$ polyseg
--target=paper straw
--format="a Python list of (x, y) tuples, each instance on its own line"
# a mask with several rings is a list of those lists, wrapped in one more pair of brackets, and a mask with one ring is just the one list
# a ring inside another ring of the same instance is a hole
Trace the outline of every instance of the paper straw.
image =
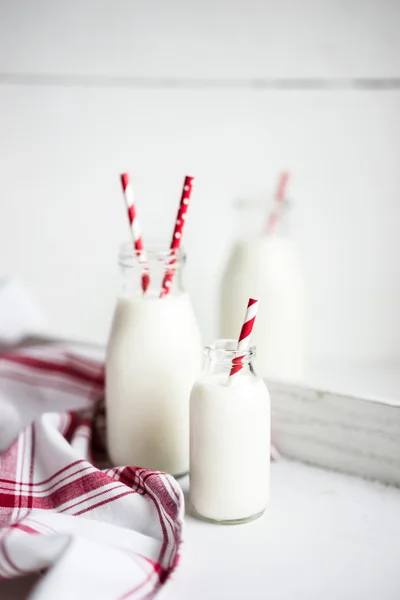
[(284, 206), (284, 202), (286, 198), (287, 194), (287, 188), (290, 178), (290, 173), (286, 171), (281, 173), (279, 178), (274, 198), (274, 207), (268, 216), (267, 223), (265, 229), (266, 235), (271, 235), (274, 231), (281, 217)]
[(145, 293), (150, 283), (150, 276), (146, 271), (148, 267), (146, 257), (144, 250), (143, 242), (140, 225), (137, 217), (134, 199), (134, 191), (128, 173), (122, 173), (120, 177), (128, 216), (128, 220), (133, 242), (134, 248), (138, 257), (139, 262), (144, 266), (144, 270), (142, 274), (142, 287), (143, 293)]
[(287, 188), (290, 178), (290, 173), (286, 171), (282, 173), (281, 174), (278, 183), (275, 196), (278, 202), (282, 202), (286, 197)]
[(184, 182), (179, 207), (175, 224), (170, 248), (171, 252), (171, 258), (169, 266), (162, 283), (162, 288), (160, 296), (163, 297), (167, 296), (171, 288), (175, 272), (176, 256), (181, 244), (181, 243), (186, 216), (191, 195), (194, 178), (186, 175)]
[(249, 298), (244, 320), (240, 333), (236, 350), (237, 352), (244, 353), (240, 356), (236, 356), (232, 361), (232, 366), (230, 371), (229, 380), (232, 381), (237, 375), (243, 367), (243, 359), (250, 345), (250, 340), (258, 308), (259, 301), (253, 298)]

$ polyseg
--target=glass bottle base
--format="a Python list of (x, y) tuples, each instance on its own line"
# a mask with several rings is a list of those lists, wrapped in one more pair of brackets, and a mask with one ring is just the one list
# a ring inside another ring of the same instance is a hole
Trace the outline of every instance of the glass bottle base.
[(171, 474), (174, 479), (180, 479), (189, 475), (189, 470), (187, 470), (183, 472), (178, 474)]
[(215, 519), (206, 517), (198, 512), (195, 507), (191, 503), (191, 509), (194, 516), (199, 519), (210, 523), (222, 525), (237, 525), (247, 523), (255, 520), (261, 517), (264, 513), (266, 509), (265, 507), (261, 512), (250, 516), (237, 519), (228, 520), (220, 519)]

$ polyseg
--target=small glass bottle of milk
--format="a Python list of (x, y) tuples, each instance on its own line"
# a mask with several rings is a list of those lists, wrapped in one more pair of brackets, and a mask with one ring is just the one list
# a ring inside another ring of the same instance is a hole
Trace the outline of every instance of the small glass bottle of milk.
[[(213, 344), (205, 348), (205, 366), (192, 391), (190, 401), (190, 502), (197, 515), (207, 520), (224, 524), (247, 522), (261, 516), (267, 505), (269, 497), (270, 445), (270, 400), (267, 388), (262, 379), (256, 375), (253, 364), (256, 347), (250, 347), (245, 354), (236, 350), (237, 340), (218, 340)], [(240, 356), (243, 367), (234, 378), (229, 377), (233, 359)]]
[(265, 220), (265, 204), (255, 200), (238, 203), (237, 208), (240, 213), (240, 233), (231, 250), (222, 279), (220, 303), (220, 326), (219, 333), (221, 337), (236, 337), (238, 324), (242, 317), (243, 306), (249, 296), (260, 299), (260, 307), (252, 335), (252, 339), (257, 348), (257, 362), (260, 376), (288, 380), (303, 381), (305, 374), (306, 346), (306, 293), (305, 278), (301, 259), (296, 245), (290, 234), (288, 224), (289, 203), (285, 201), (276, 223), (272, 231), (262, 231), (262, 224)]
[[(201, 339), (190, 300), (183, 287), (182, 278), (185, 256), (181, 249), (176, 256), (170, 250), (149, 246), (146, 251), (146, 264), (140, 263), (131, 244), (124, 244), (120, 250), (119, 263), (122, 274), (122, 289), (116, 305), (107, 349), (106, 368), (106, 405), (108, 452), (114, 465), (129, 465), (167, 472), (176, 477), (189, 472), (189, 398), (193, 384), (201, 369)], [(171, 267), (171, 263), (175, 272), (167, 297), (160, 297), (164, 275)], [(143, 267), (151, 280), (145, 294), (142, 290)]]

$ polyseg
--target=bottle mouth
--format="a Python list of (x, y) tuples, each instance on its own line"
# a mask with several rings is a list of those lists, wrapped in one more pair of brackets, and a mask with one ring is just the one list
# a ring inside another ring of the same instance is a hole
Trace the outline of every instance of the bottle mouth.
[(180, 263), (186, 260), (186, 254), (183, 247), (176, 250), (172, 250), (160, 242), (150, 242), (145, 244), (143, 250), (136, 250), (134, 247), (132, 241), (121, 244), (119, 251), (118, 261), (121, 266), (128, 267), (136, 267), (138, 262), (144, 262), (149, 263), (160, 262), (164, 265), (167, 265), (171, 263)]
[(231, 361), (236, 358), (242, 358), (245, 362), (250, 361), (256, 356), (256, 347), (253, 345), (249, 347), (244, 351), (237, 351), (237, 340), (226, 338), (224, 339), (218, 339), (209, 344), (204, 347), (204, 354), (206, 357), (215, 359), (219, 361)]
[[(274, 196), (264, 196), (251, 197), (247, 198), (243, 197), (237, 197), (232, 201), (232, 205), (236, 210), (241, 211), (249, 210), (260, 211), (264, 213), (268, 207), (268, 202), (272, 207), (276, 201)], [(289, 196), (284, 199), (282, 203), (285, 209), (291, 209), (293, 206), (293, 199)]]

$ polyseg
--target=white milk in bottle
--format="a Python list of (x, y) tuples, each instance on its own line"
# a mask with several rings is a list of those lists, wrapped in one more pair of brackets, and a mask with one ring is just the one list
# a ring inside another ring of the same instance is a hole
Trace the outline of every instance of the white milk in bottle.
[[(287, 226), (287, 211), (285, 207), (272, 232), (263, 234), (259, 229), (258, 234), (249, 234), (242, 218), (243, 234), (238, 237), (232, 248), (222, 280), (220, 306), (220, 337), (234, 337), (238, 335), (238, 325), (241, 321), (243, 306), (250, 295), (260, 300), (260, 307), (251, 339), (257, 347), (257, 362), (259, 373), (264, 377), (301, 381), (305, 376), (306, 332), (306, 296), (305, 281), (302, 264), (295, 242), (290, 237)], [(256, 224), (260, 227), (259, 204), (241, 206), (257, 215)]]
[[(233, 350), (238, 344), (232, 340), (219, 340), (205, 350), (205, 368), (193, 387), (190, 402), (190, 502), (197, 514), (205, 519), (222, 523), (235, 523), (248, 521), (258, 517), (264, 512), (269, 499), (270, 469), (270, 399), (266, 385), (255, 373), (253, 363), (256, 348), (251, 347), (244, 354)], [(243, 367), (231, 382), (229, 376), (232, 360), (237, 356), (243, 357)]]
[(181, 273), (185, 258), (182, 253), (178, 254), (173, 283), (168, 296), (160, 298), (163, 277), (171, 256), (169, 250), (164, 252), (148, 250), (147, 257), (150, 280), (149, 288), (144, 295), (141, 288), (142, 268), (134, 255), (130, 243), (122, 247), (119, 260), (123, 277), (123, 289), (116, 306), (107, 350), (106, 369), (106, 396), (108, 448), (110, 457), (114, 464), (139, 466), (153, 470), (165, 471), (176, 476), (187, 473), (189, 465), (189, 398), (192, 385), (199, 373), (201, 362), (201, 341), (194, 314), (188, 294), (182, 288)]

